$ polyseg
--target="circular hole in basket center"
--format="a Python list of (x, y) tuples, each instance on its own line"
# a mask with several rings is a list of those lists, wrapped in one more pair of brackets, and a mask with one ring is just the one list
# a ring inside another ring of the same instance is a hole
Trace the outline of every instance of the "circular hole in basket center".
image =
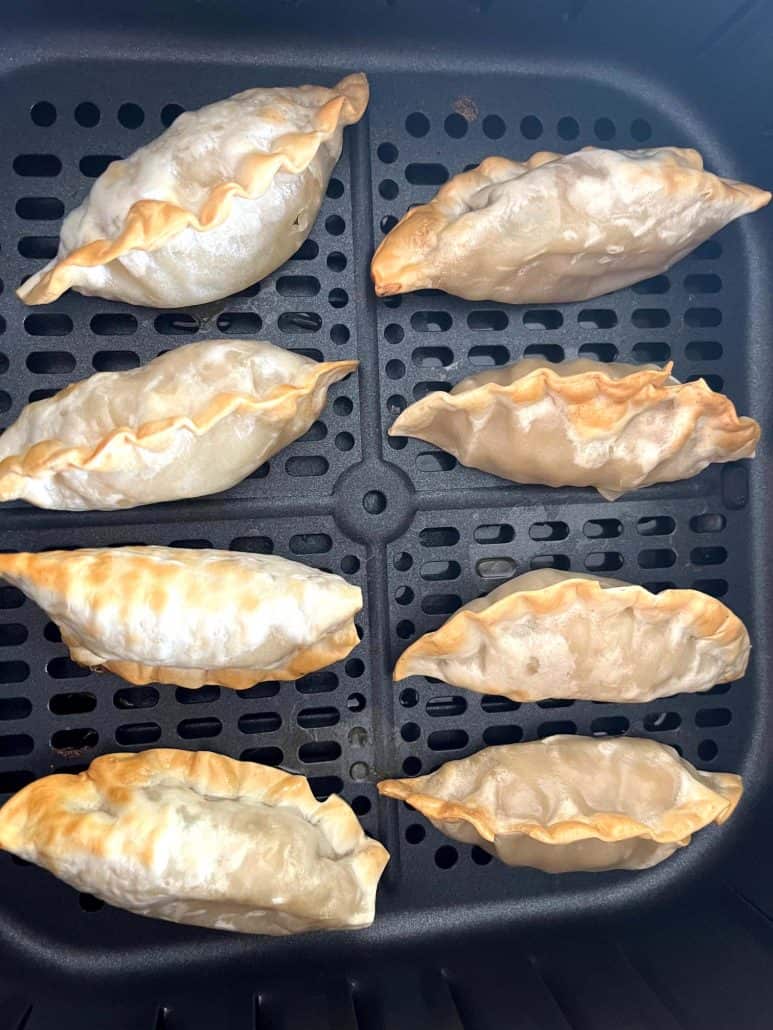
[(363, 499), (363, 507), (368, 514), (375, 515), (383, 513), (387, 506), (387, 499), (381, 491), (373, 490), (366, 493)]

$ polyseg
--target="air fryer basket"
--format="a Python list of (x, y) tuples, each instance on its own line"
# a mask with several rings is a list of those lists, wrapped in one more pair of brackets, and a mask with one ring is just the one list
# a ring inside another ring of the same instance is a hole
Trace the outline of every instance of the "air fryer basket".
[[(12, 587), (0, 586), (0, 789), (3, 798), (45, 772), (83, 769), (96, 754), (155, 746), (210, 749), (303, 772), (319, 795), (340, 792), (391, 853), (371, 931), (281, 940), (225, 935), (146, 920), (110, 908), (9, 855), (0, 855), (0, 1027), (333, 1028), (761, 1027), (770, 1025), (771, 859), (767, 690), (770, 679), (769, 460), (771, 211), (732, 225), (663, 276), (588, 303), (527, 307), (465, 302), (431, 290), (377, 301), (367, 269), (374, 246), (408, 206), (427, 200), (447, 177), (495, 152), (522, 159), (537, 149), (674, 144), (698, 147), (711, 169), (768, 187), (773, 182), (769, 5), (754, 3), (619, 4), (603, 0), (310, 2), (103, 3), (94, 15), (68, 0), (4, 13), (2, 135), (0, 409), (6, 426), (26, 404), (96, 370), (126, 369), (191, 339), (261, 337), (320, 359), (359, 358), (360, 374), (333, 388), (326, 409), (307, 435), (225, 495), (116, 513), (67, 514), (11, 504), (0, 511), (3, 550), (151, 543), (273, 552), (341, 573), (365, 590), (361, 645), (343, 662), (291, 684), (263, 684), (244, 692), (138, 687), (74, 666), (45, 615)], [(370, 77), (373, 100), (362, 123), (351, 129), (311, 237), (288, 264), (244, 294), (194, 310), (156, 311), (67, 294), (49, 307), (26, 309), (13, 294), (20, 281), (55, 253), (60, 216), (79, 202), (109, 161), (153, 138), (180, 113), (249, 86), (320, 81), (362, 68)], [(525, 355), (673, 362), (680, 379), (703, 377), (764, 425), (756, 461), (712, 467), (697, 478), (607, 503), (592, 491), (515, 486), (467, 468), (420, 441), (385, 437), (395, 414), (424, 393)], [(394, 685), (389, 672), (400, 650), (461, 605), (518, 572), (544, 567), (610, 574), (657, 589), (694, 586), (722, 599), (749, 624), (755, 649), (748, 677), (708, 692), (639, 705), (557, 702), (519, 705), (417, 678)], [(483, 747), (564, 732), (645, 735), (675, 746), (698, 767), (743, 772), (747, 795), (731, 823), (701, 832), (688, 849), (646, 873), (555, 876), (503, 867), (480, 850), (449, 842), (407, 806), (376, 798), (378, 778), (426, 771)]]

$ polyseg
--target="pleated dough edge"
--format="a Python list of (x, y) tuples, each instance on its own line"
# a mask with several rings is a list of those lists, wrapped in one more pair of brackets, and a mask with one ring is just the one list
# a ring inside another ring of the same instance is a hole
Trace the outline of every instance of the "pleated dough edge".
[(653, 828), (618, 812), (598, 812), (589, 817), (564, 820), (545, 825), (528, 821), (508, 821), (500, 825), (487, 810), (459, 802), (447, 801), (411, 788), (411, 780), (401, 779), (380, 781), (376, 787), (381, 795), (404, 801), (434, 822), (459, 821), (470, 824), (485, 841), (494, 842), (497, 836), (522, 834), (542, 843), (557, 845), (593, 838), (606, 842), (614, 842), (634, 838), (641, 838), (661, 843), (688, 844), (693, 833), (713, 822), (721, 825), (731, 816), (742, 796), (743, 788), (741, 776), (730, 773), (708, 773), (695, 770), (702, 785), (713, 792), (713, 797), (692, 801), (663, 813), (658, 824)]
[[(266, 399), (258, 400), (248, 394), (228, 393), (217, 395), (203, 411), (194, 416), (181, 416), (144, 423), (136, 429), (122, 427), (114, 430), (94, 445), (72, 447), (58, 440), (46, 440), (35, 444), (22, 454), (12, 455), (0, 461), (0, 501), (14, 500), (20, 496), (19, 481), (28, 478), (39, 478), (64, 470), (103, 471), (119, 468), (121, 449), (139, 447), (158, 452), (164, 449), (167, 441), (182, 429), (187, 430), (199, 437), (212, 430), (218, 423), (234, 413), (259, 413), (268, 420), (279, 421), (293, 414), (299, 400), (315, 393), (318, 388), (327, 388), (355, 370), (360, 363), (356, 360), (316, 363), (304, 381), (296, 385), (287, 384), (277, 387)], [(66, 389), (76, 389), (81, 383), (76, 383)]]
[[(334, 794), (322, 803), (315, 798), (306, 777), (252, 762), (242, 762), (208, 751), (195, 752), (171, 749), (153, 749), (135, 754), (108, 754), (95, 759), (87, 770), (76, 775), (59, 774), (42, 777), (16, 793), (0, 810), (0, 848), (16, 853), (23, 847), (25, 827), (29, 814), (38, 822), (45, 818), (48, 842), (61, 845), (63, 838), (72, 847), (102, 858), (109, 857), (99, 835), (88, 834), (75, 817), (81, 812), (98, 809), (100, 800), (112, 801), (118, 807), (125, 801), (127, 792), (161, 781), (176, 780), (202, 795), (237, 800), (243, 797), (270, 805), (290, 804), (310, 823), (320, 826), (340, 859), (351, 855), (353, 869), (364, 898), (364, 919), (371, 922), (376, 889), (382, 872), (389, 859), (389, 853), (379, 842), (367, 836), (355, 814), (343, 799)], [(56, 854), (47, 857), (55, 868)], [(146, 855), (145, 863), (150, 868), (152, 855)], [(368, 925), (364, 920), (350, 925)]]
[(122, 229), (114, 239), (97, 239), (77, 248), (60, 261), (32, 276), (16, 291), (19, 298), (28, 305), (46, 304), (58, 299), (72, 284), (71, 268), (76, 267), (94, 267), (106, 264), (132, 250), (152, 251), (189, 227), (203, 233), (221, 225), (229, 216), (234, 198), (256, 199), (268, 190), (275, 175), (281, 171), (299, 175), (309, 166), (321, 144), (333, 136), (339, 127), (356, 123), (362, 116), (369, 100), (369, 86), (364, 74), (356, 73), (343, 78), (331, 91), (334, 95), (316, 112), (313, 131), (305, 133), (288, 133), (276, 140), (279, 148), (266, 154), (256, 153), (242, 158), (246, 182), (228, 181), (213, 186), (198, 215), (171, 202), (146, 199), (136, 201), (128, 211)]
[(508, 405), (535, 404), (550, 395), (573, 406), (573, 424), (580, 434), (613, 433), (623, 425), (633, 405), (638, 411), (667, 399), (674, 400), (678, 407), (692, 409), (693, 415), (685, 429), (682, 442), (688, 438), (699, 418), (710, 415), (718, 446), (729, 454), (744, 449), (752, 456), (761, 431), (759, 424), (748, 416), (738, 416), (734, 404), (727, 396), (715, 392), (701, 379), (686, 383), (668, 383), (674, 365), (670, 362), (662, 368), (644, 368), (618, 379), (612, 378), (601, 368), (563, 377), (551, 368), (539, 368), (507, 385), (489, 383), (458, 394), (435, 391), (406, 408), (387, 431), (389, 436), (411, 436), (433, 442), (430, 436), (423, 435), (435, 417), (447, 412), (462, 412), (470, 418), (479, 417), (498, 401)]
[[(518, 162), (499, 155), (488, 156), (475, 168), (458, 174), (442, 185), (431, 200), (408, 211), (385, 237), (375, 252), (371, 264), (371, 275), (377, 296), (388, 296), (434, 286), (431, 271), (433, 252), (444, 229), (453, 224), (463, 215), (474, 212), (467, 206), (467, 199), (487, 186), (516, 177), (516, 173), (524, 174), (546, 164), (570, 155), (538, 150), (525, 162)], [(752, 185), (705, 172), (702, 156), (693, 148), (661, 147), (655, 149), (679, 156), (686, 164), (680, 165), (676, 160), (662, 169), (670, 179), (671, 188), (676, 189), (696, 172), (711, 176), (725, 187), (734, 189), (745, 197), (746, 207), (736, 217), (762, 208), (770, 202), (771, 193)], [(576, 152), (605, 149), (589, 146)], [(428, 251), (426, 244), (430, 240), (433, 246)]]
[(714, 640), (720, 648), (728, 646), (741, 637), (749, 637), (742, 621), (718, 599), (698, 591), (687, 589), (670, 589), (654, 595), (641, 586), (633, 584), (622, 587), (603, 588), (600, 583), (581, 579), (569, 579), (559, 583), (534, 590), (520, 591), (498, 599), (482, 611), (459, 610), (435, 631), (425, 634), (406, 649), (396, 663), (392, 677), (398, 681), (414, 674), (412, 663), (414, 659), (436, 659), (460, 652), (469, 638), (478, 630), (495, 632), (498, 621), (503, 618), (511, 620), (532, 614), (542, 616), (565, 610), (577, 601), (590, 606), (610, 608), (630, 599), (634, 609), (665, 613), (670, 618), (686, 612), (697, 637)]

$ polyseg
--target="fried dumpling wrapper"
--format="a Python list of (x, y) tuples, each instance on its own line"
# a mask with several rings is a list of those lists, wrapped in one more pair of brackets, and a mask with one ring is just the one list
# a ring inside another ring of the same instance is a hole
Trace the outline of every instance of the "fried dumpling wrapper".
[(559, 486), (595, 487), (608, 501), (651, 484), (691, 478), (713, 462), (725, 462), (754, 456), (761, 426), (751, 418), (738, 416), (730, 399), (714, 391), (702, 380), (682, 384), (671, 377), (672, 363), (663, 368), (620, 363), (604, 364), (583, 358), (554, 364), (539, 358), (526, 358), (510, 365), (478, 373), (461, 381), (448, 393), (436, 390), (405, 409), (388, 431), (391, 436), (411, 436), (431, 443), (453, 454), (461, 463), (519, 483)]
[(246, 340), (210, 340), (177, 348), (134, 370), (97, 373), (49, 398), (29, 404), (0, 438), (0, 500), (23, 499), (40, 507), (70, 510), (109, 510), (211, 494), (233, 486), (294, 440), (303, 435), (324, 408), (329, 387), (357, 368), (357, 361), (317, 362), (266, 342)]
[(430, 676), (484, 694), (502, 695), (519, 702), (534, 702), (551, 698), (631, 703), (640, 703), (679, 693), (705, 691), (720, 683), (735, 681), (745, 675), (750, 651), (749, 634), (740, 619), (716, 598), (692, 589), (673, 589), (654, 594), (640, 586), (610, 578), (546, 569), (525, 573), (460, 608), (438, 630), (425, 634), (406, 649), (395, 666), (394, 677), (397, 681), (412, 675)]
[(125, 160), (113, 162), (95, 182), (86, 200), (63, 220), (58, 255), (20, 287), (17, 294), (27, 304), (48, 304), (70, 288), (84, 294), (140, 305), (171, 308), (208, 302), (234, 294), (265, 277), (289, 259), (308, 237), (324, 197), (330, 175), (341, 154), (344, 127), (360, 120), (367, 105), (369, 92), (366, 76), (354, 73), (331, 88), (311, 86), (252, 89), (178, 117), (168, 130)]
[(489, 747), (467, 758), (447, 763), (431, 774), (413, 779), (386, 780), (378, 784), (380, 794), (404, 801), (425, 815), (439, 830), (456, 841), (477, 845), (511, 866), (529, 866), (551, 873), (620, 869), (633, 870), (651, 867), (690, 843), (692, 834), (713, 822), (721, 824), (731, 816), (743, 792), (741, 776), (728, 773), (698, 771), (672, 748), (646, 738), (595, 738), (561, 735), (533, 742)]
[(108, 670), (137, 685), (155, 682), (195, 688), (209, 683), (242, 690), (264, 680), (293, 680), (344, 658), (359, 642), (354, 617), (362, 607), (362, 590), (339, 577), (277, 556), (207, 549), (189, 549), (153, 546), (129, 546), (39, 553), (0, 554), (0, 577), (23, 591), (55, 621), (73, 660), (87, 667)]
[(492, 300), (507, 303), (573, 302), (599, 296), (661, 273), (734, 219), (763, 207), (771, 200), (770, 192), (706, 172), (698, 151), (673, 147), (616, 151), (589, 147), (568, 155), (539, 151), (524, 163), (492, 156), (443, 185), (431, 202), (411, 209), (381, 243), (372, 260), (371, 270), (377, 294), (382, 297), (431, 287), (470, 300)]
[(259, 934), (285, 935), (308, 930), (362, 928), (373, 923), (377, 884), (389, 857), (382, 845), (366, 836), (350, 806), (337, 795), (317, 802), (305, 777), (207, 752), (160, 749), (134, 754), (110, 754), (95, 759), (85, 773), (49, 775), (24, 787), (0, 809), (0, 847), (46, 869), (70, 885), (137, 914), (187, 924)]

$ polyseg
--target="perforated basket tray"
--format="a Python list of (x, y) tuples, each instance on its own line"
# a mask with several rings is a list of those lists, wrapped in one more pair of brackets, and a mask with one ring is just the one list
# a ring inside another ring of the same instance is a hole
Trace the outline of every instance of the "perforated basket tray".
[[(173, 5), (112, 5), (110, 29), (65, 3), (40, 37), (41, 8), (28, 8), (3, 43), (4, 103), (0, 106), (3, 292), (0, 298), (0, 409), (6, 426), (26, 404), (96, 370), (130, 368), (186, 341), (231, 335), (264, 338), (320, 359), (359, 357), (361, 374), (333, 387), (327, 408), (306, 436), (225, 495), (125, 512), (76, 515), (7, 504), (0, 513), (3, 549), (146, 543), (211, 546), (286, 555), (345, 575), (363, 587), (362, 642), (347, 660), (289, 685), (263, 684), (247, 691), (134, 687), (70, 663), (53, 624), (14, 588), (0, 587), (0, 790), (4, 796), (51, 770), (82, 770), (97, 754), (155, 746), (210, 749), (304, 773), (320, 796), (339, 791), (391, 853), (372, 931), (281, 941), (229, 936), (149, 921), (107, 907), (9, 856), (0, 856), (0, 943), (23, 1002), (8, 1009), (31, 1027), (49, 1025), (28, 983), (57, 981), (70, 1002), (52, 1007), (61, 1026), (107, 991), (121, 994), (128, 1024), (214, 1026), (203, 1000), (226, 976), (337, 961), (339, 974), (377, 954), (470, 940), (472, 931), (540, 927), (568, 917), (644, 910), (646, 904), (738, 870), (731, 842), (749, 833), (764, 782), (765, 681), (769, 678), (763, 609), (769, 588), (765, 564), (767, 435), (757, 462), (714, 467), (692, 481), (652, 488), (610, 505), (591, 491), (520, 487), (460, 466), (449, 456), (414, 440), (386, 439), (386, 427), (409, 402), (480, 369), (530, 355), (673, 362), (680, 379), (703, 378), (765, 424), (769, 410), (769, 213), (761, 213), (727, 229), (665, 275), (588, 303), (528, 308), (465, 302), (430, 290), (377, 302), (368, 280), (372, 247), (410, 205), (426, 201), (448, 176), (494, 152), (522, 159), (536, 149), (673, 144), (698, 146), (715, 170), (770, 186), (771, 132), (759, 123), (752, 147), (749, 107), (762, 74), (761, 19), (745, 14), (725, 27), (725, 5), (701, 6), (715, 27), (694, 40), (690, 19), (674, 20), (667, 45), (646, 18), (621, 23), (611, 4), (545, 3), (538, 13), (456, 2), (408, 12), (387, 4), (266, 5), (260, 20), (242, 4), (203, 4), (183, 31)], [(178, 113), (250, 86), (333, 80), (354, 67), (369, 72), (373, 97), (365, 120), (350, 130), (312, 236), (288, 264), (244, 294), (198, 309), (159, 312), (67, 294), (48, 308), (27, 309), (13, 295), (19, 282), (55, 253), (61, 215), (78, 203), (110, 160), (155, 137)], [(377, 799), (374, 783), (385, 775), (416, 774), (480, 748), (562, 732), (646, 735), (673, 745), (699, 767), (745, 772), (748, 800), (730, 825), (701, 833), (689, 848), (648, 873), (553, 877), (507, 868), (479, 850), (448, 842), (405, 806)], [(746, 680), (637, 707), (561, 701), (521, 706), (416, 678), (394, 686), (389, 671), (402, 648), (466, 602), (516, 573), (541, 566), (611, 574), (651, 588), (693, 587), (720, 597), (750, 624), (757, 648)], [(744, 79), (712, 92), (711, 57), (735, 45), (742, 28)], [(305, 1009), (304, 1025), (365, 1026), (370, 1008)], [(462, 1017), (436, 986), (419, 1001), (445, 1026)], [(690, 56), (689, 69), (666, 53), (644, 78), (636, 64), (653, 41)], [(172, 983), (186, 984), (187, 1019), (176, 1023), (161, 1006)], [(89, 999), (72, 989), (88, 982)]]

